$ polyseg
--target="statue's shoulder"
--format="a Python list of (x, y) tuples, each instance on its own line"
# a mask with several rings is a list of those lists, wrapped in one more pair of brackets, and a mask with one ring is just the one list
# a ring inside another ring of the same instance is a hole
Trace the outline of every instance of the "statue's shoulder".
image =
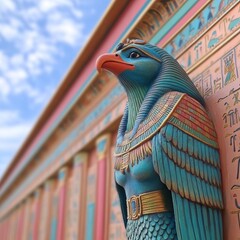
[(187, 94), (183, 94), (178, 102), (175, 106), (174, 109), (168, 119), (168, 123), (173, 125), (182, 131), (202, 142), (214, 148), (218, 148), (217, 137), (215, 129), (213, 124), (206, 110), (199, 102), (188, 95)]
[(149, 147), (149, 143), (154, 136), (167, 124), (171, 124), (178, 128), (178, 129), (215, 148), (218, 148), (217, 139), (216, 133), (213, 125), (206, 111), (202, 105), (194, 99), (186, 94), (178, 92), (169, 92), (162, 96), (156, 103), (149, 113), (146, 119), (140, 125), (137, 132), (132, 139), (131, 137), (131, 131), (126, 133), (123, 140), (121, 144), (117, 145), (115, 151), (116, 156), (122, 156), (140, 147), (145, 144), (147, 149)]

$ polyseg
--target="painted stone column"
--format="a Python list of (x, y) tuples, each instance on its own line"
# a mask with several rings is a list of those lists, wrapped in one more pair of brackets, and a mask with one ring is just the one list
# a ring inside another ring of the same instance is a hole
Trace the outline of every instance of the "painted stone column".
[(10, 238), (8, 239), (13, 240), (15, 239), (16, 223), (17, 218), (16, 214), (16, 210), (15, 208), (11, 214), (10, 229)]
[(3, 228), (4, 232), (3, 237), (4, 239), (8, 239), (9, 233), (9, 217), (8, 215), (5, 221), (5, 224), (3, 225), (4, 229)]
[(53, 194), (53, 196), (51, 202), (51, 218), (50, 223), (51, 221), (50, 230), (50, 235), (49, 239), (51, 240), (55, 240), (56, 238), (57, 232), (58, 216), (58, 210), (59, 198), (58, 194), (59, 190), (58, 191), (57, 184), (59, 183), (56, 183), (56, 188)]
[(29, 230), (28, 235), (29, 239), (35, 239), (37, 240), (37, 236), (38, 226), (39, 215), (40, 211), (39, 212), (40, 202), (40, 189), (38, 189), (34, 192), (33, 196), (33, 200), (30, 209), (30, 214), (29, 219), (30, 217), (29, 224)]
[(6, 239), (9, 239), (9, 235), (10, 225), (10, 215), (8, 215), (6, 221), (6, 223), (5, 228), (6, 226), (5, 234), (4, 235)]
[(29, 233), (31, 213), (32, 197), (29, 197), (26, 201), (25, 205), (25, 209), (24, 213), (25, 217), (23, 225), (23, 234), (22, 239), (29, 239)]
[(7, 239), (7, 217), (4, 217), (0, 222), (0, 235), (1, 235), (3, 239)]
[(88, 162), (87, 171), (87, 189), (86, 194), (87, 192), (86, 199), (86, 211), (85, 230), (85, 235), (84, 239), (87, 240), (93, 240), (94, 236), (94, 231), (95, 225), (94, 218), (95, 220), (96, 202), (96, 193), (97, 173), (97, 168), (96, 153), (95, 149), (91, 151), (90, 150), (87, 164)]
[(97, 151), (97, 203), (96, 207), (95, 228), (95, 239), (107, 239), (108, 230), (109, 212), (109, 200), (110, 178), (110, 171), (109, 167), (110, 159), (110, 134), (107, 134), (102, 136), (96, 141)]
[(25, 210), (25, 205), (23, 204), (21, 204), (20, 208), (19, 212), (20, 211), (18, 219), (17, 230), (17, 238), (18, 240), (22, 240), (23, 238), (22, 239), (23, 231), (23, 226), (25, 218), (24, 212)]
[(56, 189), (53, 195), (53, 197), (51, 203), (51, 224), (50, 235), (49, 239), (52, 240), (59, 240), (64, 239), (64, 227), (65, 229), (64, 222), (65, 209), (66, 191), (66, 185), (68, 174), (68, 168), (66, 167), (62, 167), (58, 173), (58, 180), (56, 183)]
[[(116, 185), (114, 175), (114, 166), (113, 157), (115, 149), (115, 142), (112, 142), (111, 151), (111, 165), (110, 169), (111, 175), (111, 182), (110, 205), (110, 209), (111, 217), (109, 221), (109, 232), (108, 239), (115, 240), (121, 239), (125, 239), (126, 237), (126, 231), (124, 226), (120, 204), (119, 197), (116, 190)], [(116, 139), (116, 136), (114, 136), (113, 139)]]
[(41, 193), (42, 193), (41, 189), (37, 189), (35, 193), (34, 199), (33, 214), (33, 238), (34, 240), (38, 240), (39, 223), (40, 216), (41, 212), (40, 209), (41, 211)]
[(52, 179), (46, 181), (43, 188), (43, 192), (41, 208), (41, 214), (39, 224), (38, 240), (43, 240), (48, 239), (50, 235), (51, 215), (51, 210), (52, 210), (51, 206), (51, 202), (53, 197), (54, 185), (54, 180)]
[(85, 214), (85, 210), (86, 188), (86, 179), (87, 161), (87, 157), (88, 157), (87, 153), (78, 153), (73, 160), (73, 165), (72, 170), (71, 179), (68, 183), (69, 194), (68, 199), (68, 210), (66, 216), (67, 221), (66, 223), (67, 229), (65, 233), (65, 239), (83, 239), (84, 235), (83, 236), (84, 228), (84, 223), (85, 219), (83, 218)]
[(58, 217), (57, 222), (58, 220), (57, 227), (57, 240), (64, 240), (65, 222), (65, 212), (66, 194), (66, 190), (67, 192), (66, 186), (67, 188), (66, 184), (68, 176), (68, 169), (67, 167), (63, 167), (59, 172), (58, 176), (59, 184), (58, 188), (59, 192), (58, 193), (59, 197), (58, 202)]
[(29, 218), (30, 216), (29, 224), (28, 237), (29, 239), (33, 239), (34, 227), (35, 212), (36, 208), (37, 194), (37, 192), (34, 192), (32, 199), (32, 201), (30, 209), (30, 214)]
[(17, 239), (17, 234), (18, 226), (20, 215), (20, 208), (18, 205), (17, 207), (14, 211), (15, 218), (14, 221), (14, 226), (13, 239)]

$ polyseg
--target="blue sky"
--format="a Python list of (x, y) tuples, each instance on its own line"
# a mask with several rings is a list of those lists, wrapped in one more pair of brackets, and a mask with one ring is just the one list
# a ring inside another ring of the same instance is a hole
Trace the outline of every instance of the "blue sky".
[(0, 6), (0, 177), (28, 134), (36, 120), (49, 100), (78, 53), (81, 49), (110, 3), (110, 0), (22, 0), (16, 1), (12, 0), (2, 0)]

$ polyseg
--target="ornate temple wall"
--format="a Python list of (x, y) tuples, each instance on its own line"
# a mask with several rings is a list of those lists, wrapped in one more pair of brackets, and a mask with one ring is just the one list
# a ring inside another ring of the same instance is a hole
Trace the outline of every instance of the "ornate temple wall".
[[(217, 130), (221, 155), (224, 202), (224, 240), (240, 239), (240, 83), (240, 41), (239, 37), (240, 19), (240, 5), (238, 0), (191, 0), (147, 1), (140, 0), (136, 1), (114, 1), (97, 29), (67, 75), (64, 81), (49, 104), (26, 143), (12, 163), (0, 183), (0, 240), (27, 239), (126, 239), (114, 181), (112, 158), (118, 125), (126, 103), (126, 96), (113, 75), (109, 73), (97, 73), (95, 67), (96, 57), (105, 52), (112, 52), (118, 43), (128, 38), (139, 38), (163, 48), (176, 58), (188, 73), (204, 98)], [(112, 28), (108, 26), (111, 18)]]

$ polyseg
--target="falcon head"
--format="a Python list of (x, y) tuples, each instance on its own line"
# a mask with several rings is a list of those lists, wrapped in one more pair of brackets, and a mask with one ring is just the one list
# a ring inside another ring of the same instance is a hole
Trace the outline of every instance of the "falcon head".
[(115, 53), (104, 54), (99, 57), (97, 61), (97, 67), (98, 71), (104, 69), (109, 71), (116, 75), (122, 85), (127, 93), (130, 91), (136, 91), (136, 88), (143, 88), (147, 89), (145, 97), (138, 114), (134, 128), (134, 133), (138, 128), (139, 124), (145, 119), (151, 109), (160, 97), (166, 93), (172, 91), (176, 91), (188, 94), (190, 96), (195, 99), (203, 105), (204, 105), (204, 100), (184, 70), (176, 60), (164, 50), (139, 39), (132, 39), (134, 40), (129, 40), (125, 43), (120, 43), (117, 47)]
[(122, 84), (125, 85), (124, 83), (130, 81), (130, 83), (138, 85), (150, 86), (157, 76), (160, 70), (161, 66), (161, 61), (157, 55), (153, 52), (149, 51), (151, 49), (146, 48), (145, 42), (141, 40), (132, 40), (125, 44), (121, 43), (117, 46), (115, 53), (111, 54), (104, 54), (99, 57), (97, 61), (97, 66), (98, 70), (105, 69), (111, 72), (116, 75)]

